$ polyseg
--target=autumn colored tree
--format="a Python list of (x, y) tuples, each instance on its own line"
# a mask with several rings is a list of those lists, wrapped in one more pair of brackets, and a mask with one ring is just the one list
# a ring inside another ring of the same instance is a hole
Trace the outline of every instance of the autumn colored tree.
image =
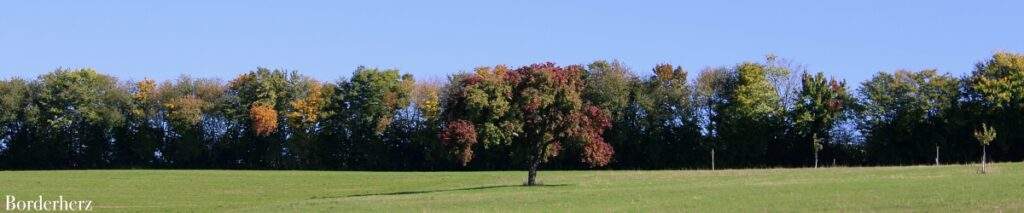
[(508, 73), (506, 77), (513, 86), (512, 102), (514, 117), (521, 119), (523, 126), (519, 141), (527, 149), (526, 153), (529, 173), (526, 185), (536, 185), (536, 174), (540, 164), (552, 156), (556, 156), (563, 145), (582, 148), (581, 161), (590, 166), (604, 166), (610, 161), (614, 152), (601, 136), (602, 132), (610, 126), (608, 117), (598, 108), (585, 103), (581, 97), (584, 86), (582, 79), (582, 66), (557, 67), (552, 63), (543, 63), (523, 67)]
[(456, 120), (449, 123), (440, 135), (442, 143), (459, 164), (465, 166), (473, 159), (473, 147), (477, 142), (477, 137), (476, 130), (472, 123), (466, 120)]
[(285, 114), (287, 129), (289, 137), (286, 146), (288, 150), (288, 155), (294, 162), (294, 167), (311, 168), (322, 168), (329, 158), (328, 152), (324, 151), (327, 147), (322, 144), (319, 136), (322, 132), (319, 125), (326, 114), (327, 99), (331, 94), (333, 85), (325, 85), (311, 78), (305, 77), (294, 77), (289, 79), (287, 88), (289, 99), (287, 110)]
[[(278, 113), (285, 110), (289, 103), (289, 98), (286, 90), (288, 78), (288, 72), (280, 70), (272, 70), (264, 68), (259, 68), (256, 70), (240, 75), (228, 84), (229, 92), (239, 97), (238, 103), (242, 109), (247, 109), (247, 116), (241, 116), (249, 125), (249, 129), (255, 138), (267, 139), (279, 130), (279, 117), (283, 117), (283, 113)], [(257, 140), (265, 144), (255, 144), (255, 146), (265, 148), (256, 148), (261, 150), (252, 150), (258, 152), (274, 152), (278, 150), (277, 143), (284, 142), (277, 138), (266, 140)], [(263, 161), (258, 156), (255, 161)]]
[[(494, 117), (507, 119), (513, 123), (521, 125), (509, 134), (513, 139), (515, 150), (513, 154), (525, 158), (529, 172), (526, 185), (536, 185), (536, 175), (540, 165), (559, 153), (564, 147), (579, 149), (580, 161), (591, 166), (606, 166), (611, 159), (613, 151), (609, 145), (603, 141), (601, 134), (610, 124), (608, 116), (599, 108), (583, 101), (582, 96), (584, 86), (582, 66), (559, 67), (551, 63), (541, 63), (523, 67), (512, 71), (505, 71), (501, 65), (494, 73), (486, 69), (480, 69), (476, 74), (460, 78), (456, 88), (451, 89), (457, 93), (450, 93), (446, 110), (457, 112), (467, 109), (483, 109), (479, 111), (506, 112), (502, 114), (474, 114), (464, 117), (449, 114), (443, 139), (448, 144), (458, 144), (456, 153), (463, 155), (460, 159), (468, 159), (472, 157), (465, 157), (474, 141), (469, 132), (478, 128), (469, 128), (468, 122), (474, 126), (485, 125)], [(507, 92), (508, 96), (504, 96), (500, 93), (488, 92), (493, 91)], [(489, 105), (496, 108), (477, 108)], [(477, 85), (482, 83), (488, 83), (496, 85)]]
[(451, 150), (442, 147), (438, 135), (441, 130), (441, 90), (443, 86), (441, 82), (436, 80), (427, 80), (425, 81), (417, 81), (411, 93), (411, 102), (413, 106), (400, 116), (406, 125), (392, 125), (404, 128), (392, 128), (404, 130), (389, 133), (392, 142), (396, 148), (394, 161), (406, 163), (393, 166), (397, 167), (420, 170), (450, 168), (445, 159), (451, 155), (444, 152)]
[(127, 87), (130, 92), (131, 99), (122, 111), (126, 119), (125, 124), (116, 129), (116, 138), (114, 146), (114, 164), (123, 167), (138, 167), (159, 165), (160, 161), (153, 153), (157, 152), (163, 144), (165, 128), (160, 125), (163, 121), (160, 116), (162, 109), (159, 98), (158, 83), (150, 78), (135, 82), (130, 82)]
[(443, 153), (451, 149), (444, 149), (439, 137), (441, 125), (439, 120), (440, 110), (440, 83), (432, 80), (416, 81), (408, 92), (410, 105), (396, 110), (392, 121), (381, 135), (383, 150), (379, 152), (377, 169), (396, 170), (427, 170), (448, 169), (456, 166), (446, 163), (450, 155)]
[[(803, 66), (769, 54), (765, 61), (740, 63), (734, 66), (705, 68), (692, 77), (679, 66), (661, 64), (639, 76), (618, 61), (596, 61), (584, 67), (543, 63), (512, 69), (505, 66), (482, 67), (449, 76), (447, 81), (414, 81), (412, 76), (395, 70), (359, 67), (349, 78), (326, 84), (294, 71), (257, 68), (228, 81), (182, 77), (161, 82), (149, 79), (125, 82), (90, 69), (61, 69), (30, 79), (0, 79), (0, 169), (154, 168), (345, 169), (376, 170), (501, 170), (525, 167), (529, 171), (526, 183), (535, 185), (539, 168), (563, 169), (606, 167), (624, 169), (704, 168), (710, 166), (741, 168), (807, 165), (812, 156), (817, 166), (830, 159), (848, 165), (876, 165), (974, 162), (980, 157), (986, 161), (1018, 161), (1024, 158), (1024, 130), (1024, 55), (999, 51), (978, 64), (969, 76), (954, 76), (933, 70), (881, 72), (859, 85), (856, 96), (849, 94), (843, 80), (827, 78), (821, 73), (807, 74)], [(984, 142), (981, 151), (973, 141)]]
[[(511, 153), (512, 142), (516, 134), (521, 131), (522, 124), (512, 118), (512, 85), (508, 83), (506, 76), (510, 71), (506, 66), (501, 65), (492, 67), (477, 67), (473, 73), (461, 73), (450, 76), (449, 84), (442, 89), (441, 102), (442, 110), (441, 114), (442, 132), (448, 131), (449, 124), (458, 120), (464, 120), (473, 123), (479, 145), (465, 148), (476, 150), (455, 151), (451, 153), (464, 153), (472, 151), (479, 163), (478, 168), (510, 168), (507, 162), (513, 161)], [(460, 162), (460, 158), (452, 158), (461, 165), (469, 162)], [(505, 165), (494, 165), (498, 163)]]
[(280, 168), (285, 167), (296, 154), (287, 149), (291, 142), (302, 143), (296, 140), (311, 140), (309, 136), (305, 136), (293, 137), (291, 130), (298, 131), (305, 131), (310, 122), (315, 122), (320, 118), (317, 114), (322, 106), (317, 93), (310, 95), (310, 84), (318, 84), (309, 77), (301, 75), (296, 71), (273, 70), (262, 67), (241, 75), (228, 83), (228, 93), (238, 98), (229, 102), (232, 108), (246, 110), (242, 112), (236, 112), (230, 113), (237, 124), (247, 124), (241, 127), (241, 133), (238, 137), (236, 148), (242, 155), (242, 160), (248, 167), (263, 167)]
[(162, 83), (157, 89), (164, 117), (169, 127), (164, 145), (160, 149), (165, 161), (172, 166), (182, 168), (210, 167), (214, 160), (211, 148), (218, 141), (226, 137), (221, 132), (217, 124), (226, 121), (226, 116), (222, 109), (227, 109), (225, 100), (231, 98), (225, 91), (225, 86), (215, 79), (194, 79), (187, 76), (183, 76), (175, 80)]
[(251, 125), (254, 132), (257, 136), (268, 136), (276, 132), (278, 127), (278, 114), (276, 110), (271, 106), (260, 103), (255, 103), (251, 105), (250, 104), (249, 115), (252, 124)]
[(435, 81), (433, 82), (425, 82), (417, 83), (412, 93), (412, 103), (415, 104), (416, 109), (420, 116), (428, 123), (432, 123), (440, 119), (441, 107), (440, 93), (441, 85)]

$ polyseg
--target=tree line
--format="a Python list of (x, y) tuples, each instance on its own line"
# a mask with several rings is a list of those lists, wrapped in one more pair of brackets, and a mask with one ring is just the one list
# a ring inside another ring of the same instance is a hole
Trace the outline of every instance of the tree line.
[[(59, 69), (32, 79), (0, 79), (0, 169), (157, 168), (410, 170), (481, 170), (530, 169), (530, 183), (539, 167), (562, 169), (678, 169), (891, 165), (977, 162), (983, 153), (992, 161), (1024, 161), (1024, 54), (1000, 52), (977, 64), (971, 74), (956, 76), (934, 70), (880, 72), (856, 86), (771, 55), (760, 61), (703, 69), (692, 75), (679, 66), (664, 64), (653, 66), (651, 75), (638, 75), (620, 62), (599, 60), (585, 65), (560, 66), (549, 62), (516, 67), (487, 66), (453, 74), (443, 81), (419, 81), (399, 70), (359, 67), (349, 77), (332, 82), (319, 81), (295, 71), (259, 68), (226, 81), (185, 76), (162, 82), (152, 80), (122, 81), (91, 69)], [(982, 150), (974, 133), (983, 125), (999, 133)]]

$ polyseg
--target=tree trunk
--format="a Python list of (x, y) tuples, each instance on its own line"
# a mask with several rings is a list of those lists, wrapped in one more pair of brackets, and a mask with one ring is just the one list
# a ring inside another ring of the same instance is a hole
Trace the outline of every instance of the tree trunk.
[(529, 166), (528, 171), (528, 177), (526, 185), (528, 186), (532, 186), (536, 185), (536, 179), (537, 173), (540, 163), (539, 159), (532, 159)]
[(818, 168), (819, 159), (817, 150), (815, 153), (814, 151), (814, 168)]
[(936, 144), (935, 159), (935, 165), (938, 166), (940, 165), (940, 157), (939, 159), (940, 154), (939, 149), (941, 148), (937, 145)]
[(982, 173), (987, 173), (986, 160), (986, 150), (984, 145), (982, 149), (983, 153), (982, 158), (981, 160), (982, 166)]
[(544, 155), (546, 155), (547, 145), (546, 143), (539, 143), (535, 148), (534, 155), (529, 158), (528, 173), (528, 177), (526, 185), (529, 186), (536, 186), (536, 178), (538, 170)]
[(715, 170), (715, 151), (713, 148), (711, 151), (711, 170)]

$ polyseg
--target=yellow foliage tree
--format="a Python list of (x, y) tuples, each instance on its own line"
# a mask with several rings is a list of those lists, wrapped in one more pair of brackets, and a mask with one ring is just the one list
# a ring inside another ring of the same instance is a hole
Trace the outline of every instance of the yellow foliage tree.
[(315, 123), (318, 119), (325, 102), (323, 96), (322, 87), (319, 83), (313, 82), (309, 86), (306, 96), (303, 98), (292, 100), (289, 104), (293, 111), (288, 112), (286, 116), (291, 126), (302, 127)]
[(253, 128), (256, 134), (262, 136), (266, 136), (272, 134), (277, 131), (278, 114), (276, 110), (271, 106), (264, 104), (259, 103), (255, 103), (250, 106), (249, 114), (251, 119)]

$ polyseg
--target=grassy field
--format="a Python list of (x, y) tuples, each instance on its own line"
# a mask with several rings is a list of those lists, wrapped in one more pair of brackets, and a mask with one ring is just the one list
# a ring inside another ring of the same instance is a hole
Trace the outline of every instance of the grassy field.
[(725, 170), (717, 171), (541, 171), (539, 178), (546, 186), (522, 187), (526, 172), (392, 172), (148, 170), (34, 171), (0, 171), (0, 195), (15, 195), (19, 200), (36, 198), (42, 194), (46, 200), (62, 195), (67, 199), (86, 199), (94, 201), (94, 211), (302, 211), (506, 211), (683, 211), (687, 210), (744, 212), (771, 210), (797, 211), (884, 211), (921, 210), (962, 211), (1024, 211), (1024, 163), (992, 164), (989, 175), (976, 174), (976, 165), (855, 168)]

